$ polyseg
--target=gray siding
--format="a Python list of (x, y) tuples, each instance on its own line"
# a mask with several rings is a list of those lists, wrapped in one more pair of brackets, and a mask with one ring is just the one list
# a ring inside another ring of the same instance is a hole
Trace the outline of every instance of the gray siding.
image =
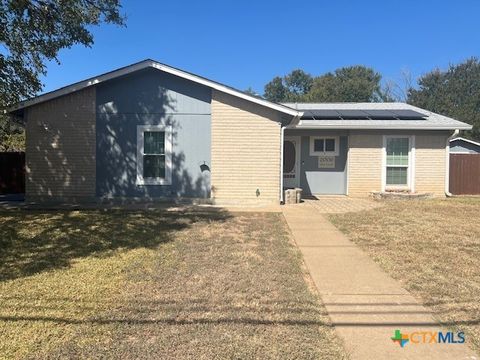
[[(319, 130), (304, 130), (298, 131), (292, 130), (286, 132), (286, 135), (301, 136), (300, 171), (300, 186), (303, 190), (305, 194), (346, 194), (347, 184), (347, 164), (348, 142), (348, 137), (346, 132), (331, 132)], [(318, 156), (310, 156), (310, 136), (338, 136), (340, 141), (339, 154), (335, 159), (335, 168), (329, 169), (318, 168)]]
[(480, 153), (480, 146), (461, 140), (455, 140), (450, 143), (450, 153), (469, 153), (476, 154)]
[[(96, 92), (97, 108), (97, 139), (96, 169), (97, 173), (96, 194), (100, 197), (181, 197), (210, 198), (211, 120), (211, 89), (200, 85), (153, 69), (149, 69), (99, 85)], [(173, 132), (173, 160), (172, 185), (136, 185), (137, 125), (171, 125)]]

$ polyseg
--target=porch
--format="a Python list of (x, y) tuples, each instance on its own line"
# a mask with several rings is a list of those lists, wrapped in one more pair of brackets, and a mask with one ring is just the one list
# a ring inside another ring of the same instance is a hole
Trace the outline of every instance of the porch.
[(302, 188), (304, 196), (327, 195), (348, 195), (348, 189), (347, 167), (348, 159), (348, 131), (306, 130), (286, 129), (284, 137), (283, 172), (283, 187), (287, 189), (290, 188)]

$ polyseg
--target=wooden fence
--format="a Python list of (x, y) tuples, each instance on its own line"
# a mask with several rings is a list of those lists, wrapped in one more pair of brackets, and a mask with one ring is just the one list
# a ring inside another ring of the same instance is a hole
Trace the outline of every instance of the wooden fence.
[(25, 193), (25, 152), (0, 152), (0, 194), (8, 194)]
[(450, 154), (450, 160), (449, 189), (452, 194), (459, 195), (471, 195), (480, 194), (480, 154)]

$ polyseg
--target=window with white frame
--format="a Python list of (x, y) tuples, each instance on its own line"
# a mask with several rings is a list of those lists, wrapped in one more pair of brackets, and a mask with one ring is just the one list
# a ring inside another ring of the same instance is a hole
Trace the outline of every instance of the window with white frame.
[(171, 133), (171, 127), (160, 125), (147, 125), (143, 126), (137, 126), (137, 185), (171, 185), (171, 160), (172, 156)]
[(339, 137), (310, 137), (310, 156), (339, 156)]
[(411, 163), (411, 147), (412, 149), (411, 138), (408, 136), (401, 136), (397, 137), (393, 136), (385, 137), (385, 188), (411, 188), (410, 177), (412, 164)]

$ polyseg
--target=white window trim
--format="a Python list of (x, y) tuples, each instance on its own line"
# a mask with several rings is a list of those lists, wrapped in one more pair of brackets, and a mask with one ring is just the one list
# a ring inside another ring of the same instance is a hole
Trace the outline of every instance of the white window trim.
[[(137, 172), (136, 185), (172, 185), (172, 127), (163, 125), (137, 125)], [(144, 143), (144, 132), (151, 131), (165, 132), (165, 178), (143, 178), (143, 165)]]
[[(383, 135), (382, 161), (382, 182), (381, 186), (382, 192), (389, 190), (408, 190), (415, 193), (415, 135)], [(391, 185), (387, 186), (386, 181), (386, 171), (387, 167), (386, 158), (386, 146), (388, 138), (408, 138), (409, 140), (408, 166), (407, 171), (407, 186), (397, 185)]]
[[(339, 137), (337, 136), (310, 136), (310, 156), (338, 156), (339, 154)], [(335, 143), (335, 149), (333, 152), (329, 151), (322, 152), (314, 151), (314, 141), (318, 139), (323, 139), (325, 142), (325, 139), (334, 139)]]

